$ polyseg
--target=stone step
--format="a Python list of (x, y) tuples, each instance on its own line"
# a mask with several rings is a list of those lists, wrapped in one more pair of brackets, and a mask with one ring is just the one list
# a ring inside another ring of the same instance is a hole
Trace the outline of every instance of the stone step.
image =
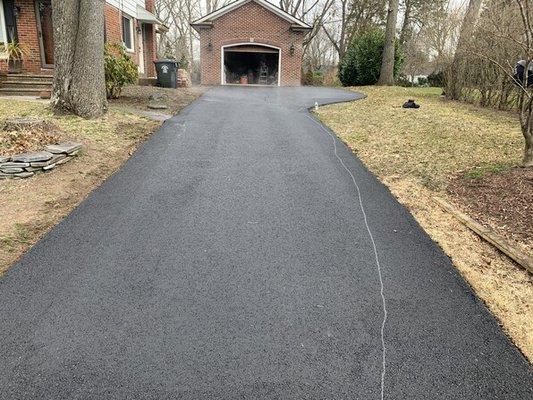
[(53, 75), (45, 75), (25, 74), (8, 74), (3, 76), (7, 79), (18, 80), (37, 80), (52, 81), (53, 79)]
[(41, 92), (44, 89), (26, 88), (4, 88), (0, 87), (0, 96), (30, 96), (39, 97)]
[(28, 81), (14, 81), (9, 80), (2, 82), (0, 85), (3, 88), (35, 88), (50, 89), (52, 86), (52, 82)]

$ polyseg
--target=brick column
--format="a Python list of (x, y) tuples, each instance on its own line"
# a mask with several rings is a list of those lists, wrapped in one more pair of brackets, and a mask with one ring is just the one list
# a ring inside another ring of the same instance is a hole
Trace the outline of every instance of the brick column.
[(155, 5), (154, 7), (155, 0), (145, 0), (145, 9), (148, 11), (153, 13), (155, 9)]

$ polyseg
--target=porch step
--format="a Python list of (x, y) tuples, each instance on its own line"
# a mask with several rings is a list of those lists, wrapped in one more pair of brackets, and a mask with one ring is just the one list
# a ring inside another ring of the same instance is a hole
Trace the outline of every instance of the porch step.
[(37, 88), (6, 88), (0, 87), (0, 96), (26, 96), (39, 97), (41, 92), (43, 91), (43, 89)]
[(34, 89), (40, 88), (43, 90), (50, 89), (52, 86), (52, 82), (36, 81), (17, 81), (7, 80), (3, 82), (2, 82), (0, 87), (5, 88), (36, 88)]
[(53, 75), (49, 75), (29, 74), (8, 74), (4, 76), (4, 77), (9, 80), (9, 79), (14, 80), (21, 80), (25, 81), (29, 80), (46, 81), (53, 81)]
[(31, 96), (38, 97), (42, 91), (51, 91), (53, 82), (53, 76), (49, 75), (16, 74), (7, 74), (2, 77), (0, 81), (0, 96)]

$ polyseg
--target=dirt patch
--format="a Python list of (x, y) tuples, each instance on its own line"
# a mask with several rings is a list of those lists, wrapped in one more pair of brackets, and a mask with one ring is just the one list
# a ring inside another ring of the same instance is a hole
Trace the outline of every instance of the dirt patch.
[[(454, 264), (479, 297), (496, 316), (511, 339), (529, 359), (533, 361), (533, 276), (478, 237), (435, 203), (433, 197), (437, 195), (451, 201), (472, 216), (514, 240), (521, 249), (531, 251), (531, 191), (530, 173), (513, 167), (520, 164), (523, 147), (523, 140), (516, 115), (444, 100), (438, 88), (364, 87), (353, 89), (367, 94), (368, 98), (354, 102), (321, 107), (318, 112), (319, 118), (332, 129), (391, 190), (398, 200), (408, 208), (420, 224), (451, 258)], [(416, 99), (421, 105), (421, 109), (402, 109), (401, 105), (408, 99)]]
[[(111, 108), (107, 115), (100, 119), (88, 120), (72, 116), (53, 116), (46, 105), (20, 101), (11, 100), (0, 100), (0, 120), (6, 117), (34, 115), (42, 117), (56, 125), (64, 136), (83, 143), (85, 148), (79, 155), (59, 168), (21, 180), (0, 180), (0, 259), (0, 275), (49, 230), (75, 208), (92, 190), (100, 185), (128, 159), (142, 141), (159, 127), (160, 123), (131, 113), (127, 113)], [(188, 91), (183, 93), (184, 100), (180, 103), (183, 108), (196, 99), (201, 92), (194, 95)]]
[(472, 217), (482, 224), (493, 229), (503, 236), (521, 245), (530, 251), (533, 247), (533, 168), (514, 168), (498, 173), (489, 173), (479, 177), (472, 177), (471, 173), (464, 174), (453, 180), (447, 189), (448, 192), (459, 206)]
[(186, 106), (191, 103), (191, 99), (197, 99), (206, 89), (205, 87), (195, 86), (184, 88), (174, 89), (162, 88), (151, 86), (142, 86), (134, 85), (126, 87), (123, 91), (122, 96), (118, 99), (111, 100), (109, 105), (116, 107), (127, 107), (139, 109), (145, 111), (153, 111), (148, 106), (150, 100), (150, 96), (154, 95), (159, 96), (157, 102), (166, 105), (168, 109), (160, 111), (173, 115)]

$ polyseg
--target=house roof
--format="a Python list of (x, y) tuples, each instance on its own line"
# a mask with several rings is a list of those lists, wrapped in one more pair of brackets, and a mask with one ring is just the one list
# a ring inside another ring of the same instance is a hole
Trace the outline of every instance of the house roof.
[(137, 5), (137, 19), (138, 21), (150, 24), (154, 24), (163, 25), (163, 23), (152, 13), (148, 11), (143, 7), (139, 5)]
[(280, 8), (265, 0), (237, 0), (224, 6), (192, 22), (191, 27), (209, 26), (215, 20), (229, 12), (230, 12), (252, 1), (262, 6), (282, 18), (291, 23), (293, 28), (305, 30), (313, 29), (312, 27), (290, 14)]

